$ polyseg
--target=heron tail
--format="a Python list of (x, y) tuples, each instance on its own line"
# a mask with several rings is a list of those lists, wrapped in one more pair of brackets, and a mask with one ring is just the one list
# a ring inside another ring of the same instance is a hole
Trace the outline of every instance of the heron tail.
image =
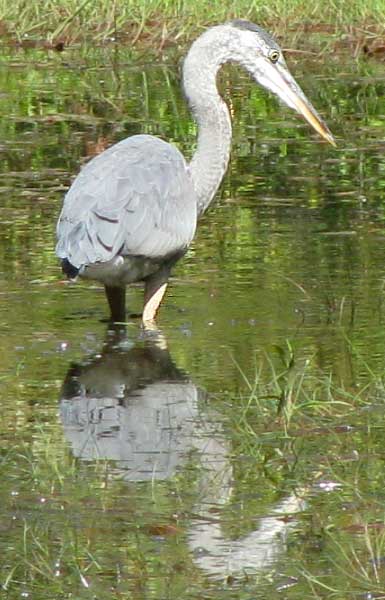
[(72, 265), (67, 258), (65, 258), (61, 260), (62, 272), (70, 279), (75, 279), (79, 273), (79, 269)]

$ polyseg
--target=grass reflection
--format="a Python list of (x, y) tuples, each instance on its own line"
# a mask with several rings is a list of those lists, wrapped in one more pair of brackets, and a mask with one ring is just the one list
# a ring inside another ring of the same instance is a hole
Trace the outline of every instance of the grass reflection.
[[(384, 161), (381, 134), (383, 79), (378, 66), (369, 62), (349, 65), (300, 61), (294, 68), (315, 104), (325, 113), (334, 112), (333, 129), (344, 141), (335, 152), (309, 137), (307, 128), (231, 68), (223, 73), (220, 85), (234, 112), (233, 161), (216, 204), (201, 221), (197, 240), (175, 273), (160, 319), (176, 370), (197, 390), (195, 433), (201, 432), (200, 445), (189, 446), (184, 435), (180, 444), (188, 455), (167, 478), (132, 482), (124, 479), (115, 456), (83, 459), (65, 437), (58, 406), (63, 382), (73, 363), (88, 368), (103, 355), (105, 306), (101, 290), (62, 286), (54, 252), (54, 226), (64, 192), (81, 163), (110, 143), (141, 130), (176, 141), (188, 157), (195, 143), (195, 128), (180, 93), (176, 57), (171, 55), (162, 65), (119, 50), (72, 50), (53, 56), (35, 50), (2, 55), (0, 110), (0, 299), (1, 493), (1, 583), (10, 600), (26, 593), (38, 597), (180, 598), (185, 597), (231, 598), (274, 597), (281, 588), (288, 598), (376, 596), (383, 591), (383, 437), (384, 372), (383, 281)], [(187, 544), (195, 530), (218, 531), (225, 548), (242, 546), (271, 516), (300, 490), (307, 506), (281, 517), (288, 536), (266, 570), (214, 581), (199, 565), (204, 554)], [(128, 338), (133, 347), (144, 345), (136, 323), (130, 323)], [(140, 301), (136, 287), (129, 296), (133, 310)], [(124, 365), (129, 347), (116, 351)], [(121, 410), (120, 386), (112, 404)], [(216, 458), (204, 449), (215, 440)], [(108, 364), (101, 383), (114, 372)], [(183, 418), (175, 436), (186, 426)]]

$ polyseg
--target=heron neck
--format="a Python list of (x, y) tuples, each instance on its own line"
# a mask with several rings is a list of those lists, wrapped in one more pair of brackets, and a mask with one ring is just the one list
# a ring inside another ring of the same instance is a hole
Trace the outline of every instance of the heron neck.
[(198, 125), (198, 134), (197, 147), (189, 166), (191, 175), (198, 200), (198, 217), (204, 212), (211, 202), (222, 180), (229, 161), (232, 132), (230, 116), (227, 106), (218, 93), (216, 82), (216, 76), (219, 69), (227, 59), (225, 48), (217, 47), (213, 48), (211, 44), (201, 44), (202, 38), (198, 38), (197, 42), (192, 46), (185, 60), (183, 81), (185, 92), (195, 119)]

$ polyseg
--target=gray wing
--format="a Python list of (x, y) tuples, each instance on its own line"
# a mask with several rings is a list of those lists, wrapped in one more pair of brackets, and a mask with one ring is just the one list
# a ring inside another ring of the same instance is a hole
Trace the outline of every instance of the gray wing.
[(184, 157), (177, 148), (157, 138), (147, 135), (138, 135), (123, 140), (90, 161), (78, 175), (65, 197), (62, 211), (57, 224), (57, 242), (56, 253), (59, 258), (67, 258), (72, 265), (77, 268), (97, 262), (107, 262), (117, 255), (139, 255), (155, 259), (170, 256), (187, 247), (194, 236), (197, 218), (197, 199)]

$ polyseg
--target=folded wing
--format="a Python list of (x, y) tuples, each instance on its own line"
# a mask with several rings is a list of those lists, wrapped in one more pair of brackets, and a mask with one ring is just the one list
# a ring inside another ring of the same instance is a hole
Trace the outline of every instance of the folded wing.
[(197, 204), (194, 190), (183, 155), (173, 146), (153, 136), (140, 135), (128, 138), (110, 148), (90, 161), (82, 170), (67, 193), (57, 227), (57, 242), (56, 252), (59, 257), (67, 260), (76, 268), (95, 263), (108, 261), (118, 255), (129, 256), (143, 256), (154, 259), (172, 256), (187, 247), (194, 236), (197, 218), (196, 211)]

